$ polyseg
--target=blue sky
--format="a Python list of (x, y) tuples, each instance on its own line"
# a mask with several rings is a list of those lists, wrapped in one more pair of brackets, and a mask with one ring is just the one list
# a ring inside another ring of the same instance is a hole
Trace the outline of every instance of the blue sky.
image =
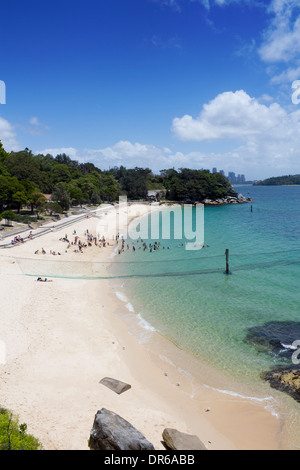
[(292, 100), (292, 83), (300, 78), (300, 0), (84, 0), (43, 0), (16, 0), (1, 6), (0, 78), (6, 85), (6, 103), (0, 105), (0, 138), (7, 150), (20, 150), (28, 147), (35, 153), (50, 153), (55, 156), (63, 152), (80, 162), (90, 161), (104, 170), (115, 165), (150, 167), (154, 172), (170, 167), (213, 168), (245, 174), (248, 179), (299, 173), (300, 141), (300, 104)]

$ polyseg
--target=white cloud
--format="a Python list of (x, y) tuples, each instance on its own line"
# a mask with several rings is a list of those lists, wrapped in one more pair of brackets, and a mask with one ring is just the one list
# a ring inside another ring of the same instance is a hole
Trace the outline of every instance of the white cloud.
[(179, 6), (180, 0), (152, 0), (152, 2), (157, 3), (163, 6), (171, 7), (177, 11), (180, 12), (180, 4)]
[(49, 154), (53, 156), (59, 155), (60, 154), (64, 154), (68, 155), (71, 159), (77, 159), (78, 157), (78, 152), (75, 148), (71, 147), (59, 147), (55, 148), (47, 148), (41, 151), (38, 151), (34, 153), (46, 155)]
[(40, 126), (41, 124), (36, 116), (35, 116), (31, 118), (29, 122), (31, 123), (29, 124), (36, 126)]
[(26, 133), (26, 131), (29, 132), (31, 134), (36, 135), (40, 135), (42, 134), (44, 130), (48, 130), (49, 128), (48, 126), (39, 121), (39, 119), (35, 116), (34, 116), (29, 120), (30, 126), (27, 131), (26, 128), (23, 128)]
[(271, 33), (267, 43), (262, 46), (259, 51), (262, 59), (266, 62), (277, 62), (281, 61), (286, 63), (298, 55), (300, 46), (300, 18), (294, 25), (292, 31), (277, 30)]
[(16, 134), (13, 125), (3, 118), (0, 117), (0, 139), (6, 151), (11, 151), (19, 149), (19, 145), (16, 139)]
[(120, 141), (115, 144), (104, 148), (94, 149), (76, 149), (72, 147), (52, 148), (47, 148), (37, 153), (45, 154), (50, 154), (54, 156), (58, 154), (64, 153), (70, 157), (82, 163), (87, 162), (91, 162), (101, 169), (107, 169), (112, 167), (121, 165), (132, 168), (136, 166), (143, 167), (148, 167), (152, 169), (162, 168), (169, 164), (169, 157), (171, 153), (170, 149), (166, 147), (160, 148), (153, 145), (137, 143), (132, 143), (128, 141)]
[[(225, 151), (215, 149), (208, 152), (203, 150), (187, 151), (178, 151), (165, 147), (161, 148), (153, 145), (121, 141), (111, 146), (97, 149), (53, 148), (34, 153), (52, 154), (54, 156), (61, 153), (65, 153), (74, 159), (82, 163), (87, 162), (92, 162), (99, 168), (103, 170), (122, 165), (128, 168), (139, 167), (148, 167), (155, 172), (167, 168), (209, 168), (216, 167), (226, 172), (231, 171), (245, 174), (250, 179), (256, 179), (284, 174), (299, 173), (300, 123), (300, 109), (289, 114), (276, 105), (273, 119), (274, 127), (266, 126), (259, 131), (259, 125), (262, 125), (264, 118), (270, 119), (269, 115), (271, 106), (263, 111), (255, 124), (252, 121), (252, 131), (246, 139), (245, 127), (234, 136), (239, 135), (242, 139), (240, 146), (235, 143), (232, 149)], [(220, 140), (224, 135), (218, 126), (214, 135), (218, 132)], [(257, 108), (258, 112), (262, 109), (260, 104)]]
[[(237, 172), (248, 173), (253, 178), (264, 177), (286, 173), (299, 173), (300, 154), (298, 150), (300, 146), (300, 109), (294, 107), (292, 112), (287, 111), (277, 103), (270, 103), (270, 97), (262, 95), (262, 99), (269, 105), (262, 104), (260, 100), (250, 97), (243, 89), (235, 92), (226, 92), (219, 95), (204, 106), (198, 118), (187, 115), (173, 120), (173, 133), (183, 141), (192, 141), (196, 142), (232, 140), (232, 150), (225, 152), (208, 153), (202, 160), (214, 162), (213, 166), (204, 163), (204, 167), (218, 166), (220, 168), (230, 168)], [(189, 154), (190, 158), (196, 159), (194, 155)], [(236, 142), (240, 141), (239, 147)]]
[(254, 3), (252, 2), (256, 0), (152, 0), (152, 2), (160, 4), (160, 5), (170, 7), (174, 9), (179, 12), (181, 11), (181, 5), (188, 2), (193, 3), (197, 2), (198, 3), (202, 5), (206, 10), (210, 10), (210, 7), (215, 4), (215, 5), (220, 6), (225, 6), (231, 3)]
[[(92, 162), (99, 168), (106, 169), (122, 165), (128, 168), (139, 167), (150, 167), (154, 172), (167, 168), (209, 168), (216, 167), (226, 172), (231, 171), (245, 174), (250, 179), (257, 179), (284, 174), (299, 173), (300, 123), (300, 108), (291, 106), (292, 112), (285, 109), (275, 102), (267, 95), (262, 95), (260, 100), (250, 97), (243, 89), (235, 92), (226, 92), (219, 95), (204, 106), (198, 118), (187, 115), (173, 120), (173, 132), (183, 141), (201, 142), (212, 141), (215, 145), (209, 151), (199, 148), (193, 151), (180, 150), (135, 142), (125, 141), (120, 141), (104, 148), (79, 150), (74, 148), (64, 148), (46, 149), (39, 153), (49, 153), (55, 156), (60, 153), (65, 153), (73, 159), (82, 162)], [(222, 150), (225, 138), (228, 142), (226, 146), (228, 150)], [(185, 143), (183, 149), (189, 144)]]
[(265, 33), (264, 42), (259, 51), (261, 58), (266, 62), (287, 62), (298, 56), (300, 49), (300, 18), (299, 14), (295, 13), (295, 9), (299, 7), (299, 1), (293, 1), (279, 0), (272, 2), (272, 9), (274, 16), (269, 28)]
[(287, 69), (278, 74), (273, 76), (271, 79), (271, 83), (276, 84), (288, 83), (292, 83), (295, 80), (299, 79), (300, 75), (300, 66), (294, 68), (290, 67)]
[(199, 117), (195, 119), (189, 115), (174, 119), (172, 129), (175, 135), (181, 139), (187, 141), (202, 141), (206, 140), (247, 138), (252, 135), (271, 132), (277, 126), (286, 118), (286, 113), (277, 103), (273, 103), (269, 106), (262, 104), (256, 99), (250, 97), (244, 90), (239, 90), (235, 92), (225, 92), (220, 94), (209, 103), (204, 105)]

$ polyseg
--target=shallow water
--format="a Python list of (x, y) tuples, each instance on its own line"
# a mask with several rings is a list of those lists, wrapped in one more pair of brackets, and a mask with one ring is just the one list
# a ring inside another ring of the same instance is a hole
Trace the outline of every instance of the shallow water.
[[(185, 249), (186, 240), (171, 239), (143, 240), (148, 246), (144, 252), (141, 240), (126, 240), (125, 252), (115, 257), (112, 271), (114, 275), (124, 276), (121, 293), (127, 297), (128, 308), (137, 314), (147, 328), (154, 328), (180, 347), (205, 361), (242, 384), (247, 384), (256, 394), (272, 394), (276, 396), (276, 414), (281, 409), (287, 418), (287, 438), (290, 446), (300, 448), (300, 405), (285, 394), (273, 391), (261, 378), (261, 373), (281, 363), (283, 359), (277, 355), (262, 351), (245, 341), (249, 329), (270, 322), (300, 321), (300, 295), (299, 291), (300, 269), (300, 187), (264, 187), (242, 186), (237, 191), (253, 198), (252, 203), (217, 207), (206, 207), (204, 213), (204, 249), (190, 251)], [(225, 274), (225, 248), (229, 249), (229, 263), (230, 275)], [(158, 250), (150, 252), (149, 244), (160, 243)], [(291, 356), (284, 359), (285, 364), (292, 364)], [(230, 393), (239, 393), (240, 390), (231, 390)]]

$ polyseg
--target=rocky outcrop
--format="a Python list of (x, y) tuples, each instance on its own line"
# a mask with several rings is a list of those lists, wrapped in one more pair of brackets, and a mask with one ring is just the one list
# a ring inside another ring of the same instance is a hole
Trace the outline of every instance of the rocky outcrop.
[(228, 195), (230, 196), (237, 197), (238, 193), (233, 187), (230, 187), (228, 190)]
[(123, 393), (131, 388), (131, 385), (115, 379), (108, 377), (104, 377), (106, 378), (101, 379), (99, 383), (107, 387), (113, 391), (118, 394), (122, 394)]
[(251, 198), (247, 198), (241, 194), (235, 193), (237, 192), (233, 192), (228, 195), (224, 197), (216, 199), (210, 199), (206, 198), (201, 202), (206, 206), (219, 205), (236, 204), (243, 204), (252, 201), (252, 199)]
[[(300, 322), (288, 321), (273, 321), (247, 329), (249, 330), (244, 341), (254, 346), (259, 352), (268, 354), (273, 357), (272, 361), (278, 362), (278, 366), (269, 371), (261, 373), (262, 379), (268, 381), (271, 387), (280, 391), (287, 393), (296, 400), (300, 402), (300, 366), (294, 360), (294, 354), (297, 354), (299, 348), (296, 345), (300, 339)], [(298, 354), (296, 359), (298, 360)]]
[(111, 411), (104, 408), (97, 412), (95, 416), (92, 430), (90, 431), (89, 446), (90, 450), (155, 450), (153, 446), (138, 430), (122, 417)]
[(175, 429), (170, 428), (165, 428), (162, 435), (165, 444), (168, 449), (175, 450), (207, 450), (204, 445), (196, 435), (192, 435), (181, 432)]
[(243, 202), (247, 202), (247, 201), (246, 197), (241, 194), (239, 194), (238, 197), (238, 202), (242, 203)]
[(276, 389), (287, 393), (293, 398), (300, 403), (300, 370), (297, 366), (292, 368), (286, 368), (274, 370), (268, 372), (263, 374), (263, 378), (269, 382), (271, 387)]

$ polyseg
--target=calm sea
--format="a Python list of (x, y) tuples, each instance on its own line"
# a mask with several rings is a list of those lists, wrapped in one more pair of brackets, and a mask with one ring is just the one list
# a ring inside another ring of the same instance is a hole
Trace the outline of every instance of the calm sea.
[[(118, 295), (126, 301), (128, 309), (135, 313), (143, 323), (145, 328), (154, 329), (172, 340), (175, 344), (241, 383), (248, 384), (258, 396), (274, 395), (274, 412), (279, 413), (283, 404), (288, 407), (284, 412), (290, 418), (289, 437), (292, 446), (300, 447), (299, 425), (300, 421), (299, 409), (300, 404), (283, 393), (274, 391), (261, 378), (261, 373), (281, 363), (292, 363), (287, 353), (284, 359), (270, 351), (261, 350), (245, 340), (250, 328), (264, 325), (269, 322), (300, 322), (300, 187), (269, 187), (241, 186), (235, 188), (245, 196), (253, 198), (251, 203), (204, 208), (204, 249), (190, 251), (185, 249), (185, 239), (125, 240), (125, 252), (115, 256), (112, 270), (114, 275), (120, 276)], [(229, 275), (225, 274), (225, 249), (229, 250)], [(156, 242), (160, 249), (150, 250), (149, 245)], [(233, 394), (241, 390), (231, 390)], [(185, 209), (178, 208), (179, 213)]]

